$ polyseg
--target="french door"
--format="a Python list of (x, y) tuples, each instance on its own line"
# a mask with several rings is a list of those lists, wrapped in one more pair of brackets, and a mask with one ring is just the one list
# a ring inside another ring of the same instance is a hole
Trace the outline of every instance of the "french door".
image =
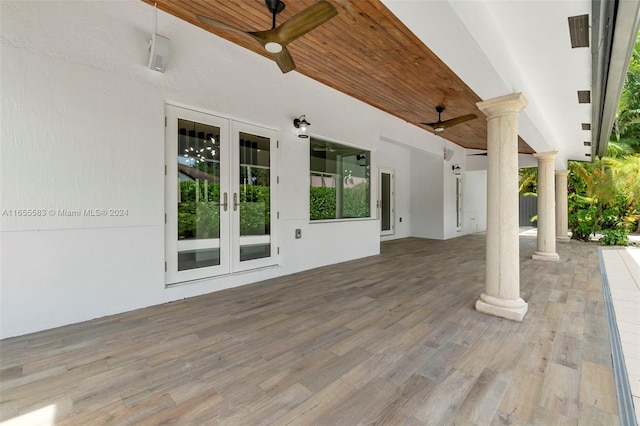
[(378, 184), (378, 200), (377, 204), (381, 227), (381, 234), (382, 236), (395, 234), (394, 225), (395, 221), (394, 216), (395, 207), (394, 182), (394, 173), (393, 169), (379, 167)]
[(275, 195), (275, 163), (276, 131), (171, 105), (167, 105), (166, 150), (166, 283), (172, 284), (276, 264), (276, 248), (273, 233), (276, 220)]

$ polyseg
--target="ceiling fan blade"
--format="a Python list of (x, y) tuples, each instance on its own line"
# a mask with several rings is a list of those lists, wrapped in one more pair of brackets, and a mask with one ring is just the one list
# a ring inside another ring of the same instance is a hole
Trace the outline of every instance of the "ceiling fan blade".
[(202, 15), (196, 14), (196, 18), (201, 22), (206, 25), (214, 27), (232, 31), (250, 36), (259, 42), (264, 45), (266, 41), (256, 35), (256, 32), (247, 31), (234, 27), (222, 22), (218, 21), (212, 19)]
[(245, 31), (229, 25), (219, 21), (217, 21), (202, 15), (196, 14), (196, 18), (202, 23), (206, 25), (223, 29), (230, 30), (241, 33), (246, 34), (251, 34), (247, 31)]
[(275, 29), (268, 31), (270, 40), (283, 44), (286, 44), (306, 34), (338, 14), (338, 12), (332, 4), (325, 0), (321, 0), (305, 9), (286, 21)]
[(420, 123), (420, 124), (428, 126), (433, 128), (434, 127), (437, 125), (443, 123), (441, 122), (437, 122), (427, 123), (424, 122)]
[(284, 47), (281, 52), (274, 54), (274, 58), (282, 73), (286, 73), (295, 69), (296, 67), (292, 57), (286, 47)]
[(265, 31), (247, 31), (236, 28), (222, 22), (217, 21), (201, 15), (196, 14), (197, 19), (204, 24), (214, 27), (233, 31), (248, 35), (260, 43), (266, 50), (272, 54), (277, 64), (284, 74), (296, 68), (294, 61), (286, 47), (287, 44), (317, 27), (337, 15), (338, 11), (332, 4), (325, 0), (321, 0), (316, 3), (308, 7), (279, 26), (273, 29)]
[(468, 114), (466, 115), (444, 121), (438, 124), (442, 127), (446, 128), (472, 120), (478, 117), (474, 114)]

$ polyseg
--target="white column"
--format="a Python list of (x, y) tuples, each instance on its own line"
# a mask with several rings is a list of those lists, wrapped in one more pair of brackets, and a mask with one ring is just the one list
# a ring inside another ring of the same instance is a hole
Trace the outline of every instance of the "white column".
[(532, 257), (535, 260), (558, 261), (559, 257), (556, 251), (555, 206), (554, 160), (557, 154), (557, 151), (532, 154), (538, 160), (538, 170), (537, 221), (537, 248)]
[(523, 94), (516, 93), (477, 103), (478, 108), (487, 116), (487, 154), (488, 158), (487, 185), (486, 283), (486, 288), (476, 303), (476, 310), (485, 313), (521, 322), (529, 307), (520, 296), (519, 224), (518, 175), (518, 114), (528, 103)]
[(555, 180), (556, 190), (555, 194), (556, 198), (556, 239), (559, 241), (569, 241), (570, 239), (568, 235), (568, 187), (567, 183), (568, 177), (568, 170), (555, 170)]

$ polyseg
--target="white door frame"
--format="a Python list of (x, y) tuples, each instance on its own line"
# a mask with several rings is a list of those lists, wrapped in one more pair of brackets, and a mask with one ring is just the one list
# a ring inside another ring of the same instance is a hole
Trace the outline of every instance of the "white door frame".
[[(167, 121), (166, 126), (165, 160), (166, 167), (165, 186), (165, 211), (166, 215), (165, 232), (165, 281), (168, 285), (201, 279), (278, 264), (277, 242), (275, 238), (277, 234), (277, 130), (245, 123), (179, 106), (166, 104)], [(176, 159), (178, 155), (178, 119), (182, 119), (213, 126), (220, 128), (220, 136), (219, 147), (221, 155), (220, 160), (220, 238), (178, 241), (178, 217), (177, 208), (179, 188), (177, 184), (178, 167)], [(244, 132), (267, 137), (270, 141), (270, 236), (254, 236), (240, 237), (240, 213), (239, 200), (240, 174), (239, 133)], [(220, 261), (219, 265), (178, 271), (178, 252), (183, 250), (219, 248)], [(240, 261), (240, 244), (264, 243), (265, 239), (270, 243), (271, 248), (269, 257)]]
[[(380, 236), (394, 235), (395, 231), (395, 172), (393, 168), (378, 166), (378, 182), (377, 211), (377, 216), (380, 222)], [(390, 175), (390, 179), (389, 200), (387, 201), (389, 204), (389, 219), (390, 229), (384, 230), (382, 229), (383, 225), (383, 209), (384, 205), (383, 194), (383, 182), (382, 175), (386, 174)]]
[[(233, 145), (232, 154), (230, 208), (232, 212), (232, 261), (232, 272), (243, 271), (276, 264), (277, 252), (276, 236), (275, 232), (277, 220), (277, 190), (277, 166), (276, 162), (277, 134), (274, 130), (233, 120), (232, 125), (231, 145)], [(239, 138), (240, 132), (256, 135), (269, 138), (270, 156), (270, 235), (261, 236), (240, 236), (240, 207), (236, 209), (234, 203), (235, 199), (239, 200), (241, 183), (239, 178), (240, 158)], [(240, 261), (240, 244), (263, 244), (269, 242), (270, 248), (270, 256), (251, 260)]]

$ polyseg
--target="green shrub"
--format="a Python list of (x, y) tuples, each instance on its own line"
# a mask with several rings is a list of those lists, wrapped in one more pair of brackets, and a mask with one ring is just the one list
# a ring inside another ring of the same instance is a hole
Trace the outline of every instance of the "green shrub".
[(240, 189), (240, 235), (270, 235), (270, 187), (258, 185), (242, 185)]
[(603, 235), (599, 241), (604, 245), (627, 245), (629, 242), (628, 237), (628, 233), (621, 229), (609, 229), (602, 231)]
[(328, 187), (310, 187), (310, 219), (315, 220), (332, 219), (336, 218), (336, 189)]
[(352, 188), (344, 188), (343, 207), (343, 217), (348, 218), (356, 218), (369, 217), (370, 204), (369, 189), (368, 183), (361, 183)]
[(597, 221), (599, 214), (598, 208), (595, 206), (589, 206), (570, 213), (569, 218), (570, 225), (573, 233), (573, 238), (582, 241), (589, 241), (591, 236), (600, 230)]
[[(204, 182), (184, 181), (180, 183), (180, 201), (178, 205), (178, 239), (207, 239), (220, 237), (220, 192), (219, 184), (208, 184), (206, 190)], [(240, 208), (240, 235), (261, 235), (270, 234), (270, 186), (245, 185), (240, 188), (239, 196)], [(233, 200), (228, 198), (229, 208), (233, 208), (232, 204)]]

